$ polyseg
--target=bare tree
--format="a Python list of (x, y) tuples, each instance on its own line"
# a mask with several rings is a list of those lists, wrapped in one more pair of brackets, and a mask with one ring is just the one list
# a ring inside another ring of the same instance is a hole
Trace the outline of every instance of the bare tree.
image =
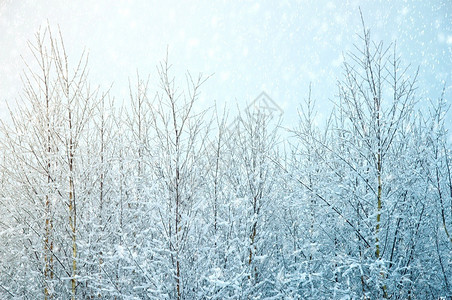
[(154, 133), (154, 145), (157, 155), (157, 159), (153, 161), (153, 168), (158, 186), (158, 197), (160, 205), (157, 209), (167, 246), (170, 254), (171, 268), (173, 272), (170, 278), (174, 278), (174, 291), (170, 294), (177, 299), (187, 297), (184, 285), (188, 280), (184, 278), (190, 267), (182, 265), (190, 261), (184, 254), (189, 242), (188, 237), (193, 224), (196, 220), (203, 182), (204, 175), (207, 170), (203, 162), (204, 151), (207, 138), (209, 124), (205, 124), (203, 118), (205, 111), (197, 112), (194, 107), (199, 96), (201, 86), (207, 79), (200, 75), (195, 79), (188, 73), (187, 78), (187, 92), (180, 92), (175, 85), (175, 79), (170, 74), (170, 66), (167, 58), (158, 68), (162, 93), (158, 93), (151, 114), (151, 122)]
[[(61, 32), (58, 32), (58, 37), (54, 37), (49, 27), (36, 35), (36, 42), (28, 44), (35, 59), (36, 67), (27, 63), (27, 71), (24, 75), (24, 97), (15, 112), (11, 111), (12, 127), (3, 126), (6, 137), (4, 141), (11, 150), (10, 156), (21, 164), (9, 171), (14, 173), (15, 180), (21, 182), (28, 195), (31, 203), (42, 203), (43, 223), (43, 233), (29, 223), (32, 228), (43, 240), (43, 266), (44, 298), (49, 299), (54, 296), (55, 259), (65, 274), (71, 278), (72, 299), (76, 299), (77, 275), (77, 200), (76, 196), (77, 164), (81, 137), (84, 133), (84, 128), (92, 114), (96, 93), (89, 89), (87, 78), (87, 59), (83, 54), (74, 71), (69, 68), (69, 60), (64, 47)], [(64, 251), (57, 255), (55, 251), (55, 240), (61, 228), (56, 229), (54, 216), (59, 214), (59, 207), (62, 202), (66, 205), (71, 244), (71, 267), (67, 268), (63, 262)], [(35, 170), (36, 176), (29, 173), (26, 169)], [(59, 274), (58, 281), (63, 281)], [(25, 206), (25, 211), (31, 207)]]
[(235, 127), (231, 128), (228, 138), (228, 150), (231, 154), (230, 167), (230, 185), (235, 192), (234, 196), (245, 201), (241, 205), (238, 213), (244, 215), (245, 220), (239, 215), (230, 220), (235, 223), (243, 222), (245, 233), (244, 245), (246, 253), (244, 262), (247, 267), (247, 288), (242, 297), (258, 294), (259, 289), (266, 290), (260, 283), (265, 282), (264, 263), (260, 264), (260, 259), (268, 249), (264, 245), (264, 236), (267, 232), (265, 219), (270, 218), (270, 207), (274, 207), (278, 204), (275, 200), (276, 169), (273, 160), (277, 160), (278, 153), (277, 149), (278, 137), (277, 132), (280, 120), (273, 119), (273, 115), (264, 110), (250, 108), (241, 115), (235, 123)]

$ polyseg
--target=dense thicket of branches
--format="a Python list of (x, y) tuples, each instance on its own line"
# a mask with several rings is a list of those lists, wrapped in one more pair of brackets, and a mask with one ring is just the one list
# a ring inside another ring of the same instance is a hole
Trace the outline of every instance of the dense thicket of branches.
[(452, 296), (452, 154), (444, 124), (447, 107), (442, 96), (422, 113), (417, 106), (416, 73), (402, 65), (394, 44), (387, 47), (371, 40), (368, 31), (363, 31), (362, 44), (346, 57), (333, 109), (327, 123), (319, 126), (316, 121), (315, 103), (310, 96), (300, 105), (299, 126), (285, 130), (268, 111), (249, 108), (233, 122), (213, 108), (201, 110), (197, 102), (205, 77), (187, 75), (182, 86), (176, 82), (167, 59), (158, 67), (159, 89), (151, 92), (148, 79), (130, 83), (130, 99), (120, 109), (110, 93), (90, 88), (85, 54), (76, 63), (68, 57), (60, 34), (56, 37), (48, 29), (39, 33), (30, 45), (35, 61), (29, 62), (23, 78), (24, 92), (11, 113), (11, 120), (2, 122), (0, 144), (0, 299), (13, 299), (358, 299), (429, 299)]

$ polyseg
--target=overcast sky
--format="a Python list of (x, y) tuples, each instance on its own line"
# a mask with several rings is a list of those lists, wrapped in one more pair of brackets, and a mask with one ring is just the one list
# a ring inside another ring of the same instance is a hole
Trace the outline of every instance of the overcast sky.
[(357, 37), (362, 31), (359, 6), (375, 41), (383, 40), (387, 45), (395, 40), (404, 63), (420, 68), (418, 95), (425, 101), (438, 98), (446, 82), (446, 97), (452, 99), (452, 1), (248, 1), (76, 1), (0, 0), (0, 108), (4, 113), (4, 100), (15, 98), (21, 90), (20, 74), (25, 66), (20, 56), (29, 59), (26, 41), (34, 39), (34, 33), (48, 21), (52, 27), (60, 25), (69, 55), (75, 59), (80, 55), (84, 47), (89, 50), (91, 82), (106, 87), (113, 82), (113, 92), (118, 100), (127, 97), (128, 78), (135, 79), (137, 71), (142, 75), (150, 74), (153, 88), (157, 86), (156, 65), (164, 58), (168, 46), (170, 59), (178, 76), (187, 70), (193, 73), (215, 74), (202, 89), (202, 105), (209, 106), (216, 102), (244, 105), (264, 91), (284, 109), (286, 122), (292, 122), (301, 99), (306, 98), (310, 81), (314, 97), (319, 101), (318, 109), (325, 113), (330, 106), (329, 100), (334, 100), (337, 80), (341, 78), (343, 53), (353, 49), (353, 44), (359, 42)]

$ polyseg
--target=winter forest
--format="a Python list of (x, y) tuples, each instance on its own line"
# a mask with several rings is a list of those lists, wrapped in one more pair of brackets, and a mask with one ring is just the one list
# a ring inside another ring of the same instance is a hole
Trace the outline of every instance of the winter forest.
[(358, 43), (343, 55), (342, 75), (338, 79), (336, 97), (324, 123), (316, 122), (319, 107), (309, 91), (299, 102), (298, 120), (289, 126), (283, 125), (278, 115), (251, 106), (234, 116), (228, 106), (200, 105), (199, 100), (209, 76), (187, 72), (184, 78), (174, 75), (170, 49), (156, 69), (154, 78), (130, 74), (129, 99), (120, 104), (108, 86), (100, 86), (90, 80), (88, 56), (65, 47), (64, 34), (56, 27), (42, 27), (28, 44), (32, 59), (25, 61), (21, 94), (0, 109), (9, 112), (0, 125), (0, 299), (435, 299), (452, 297), (452, 151), (447, 129), (448, 106), (443, 91), (434, 91), (440, 96), (426, 107), (419, 106), (417, 68), (398, 53), (397, 44), (374, 39), (364, 23)]

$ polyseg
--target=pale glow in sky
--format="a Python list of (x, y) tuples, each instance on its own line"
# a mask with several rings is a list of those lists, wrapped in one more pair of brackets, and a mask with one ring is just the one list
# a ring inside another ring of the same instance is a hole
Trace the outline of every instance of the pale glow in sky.
[[(420, 68), (418, 95), (424, 99), (438, 99), (446, 82), (446, 98), (452, 99), (452, 4), (451, 0), (437, 1), (188, 1), (22, 1), (0, 0), (0, 112), (4, 114), (4, 101), (15, 99), (21, 90), (20, 74), (25, 67), (19, 55), (30, 58), (25, 41), (34, 39), (34, 33), (49, 22), (52, 27), (60, 25), (69, 54), (75, 60), (86, 46), (90, 54), (90, 76), (92, 84), (99, 84), (105, 89), (113, 82), (113, 95), (119, 99), (128, 98), (128, 79), (135, 80), (137, 71), (144, 77), (151, 73), (151, 89), (157, 89), (156, 65), (164, 58), (168, 46), (170, 62), (174, 65), (177, 76), (189, 70), (193, 73), (215, 74), (205, 85), (202, 91), (202, 104), (209, 107), (216, 102), (244, 106), (264, 91), (285, 110), (285, 120), (293, 120), (300, 101), (306, 98), (311, 81), (313, 95), (319, 102), (318, 108), (326, 114), (336, 92), (336, 82), (341, 76), (342, 53), (352, 49), (362, 31), (359, 9), (361, 7), (366, 23), (376, 41), (382, 40), (387, 44), (395, 40), (404, 63)], [(184, 76), (179, 76), (179, 82), (184, 85)]]

